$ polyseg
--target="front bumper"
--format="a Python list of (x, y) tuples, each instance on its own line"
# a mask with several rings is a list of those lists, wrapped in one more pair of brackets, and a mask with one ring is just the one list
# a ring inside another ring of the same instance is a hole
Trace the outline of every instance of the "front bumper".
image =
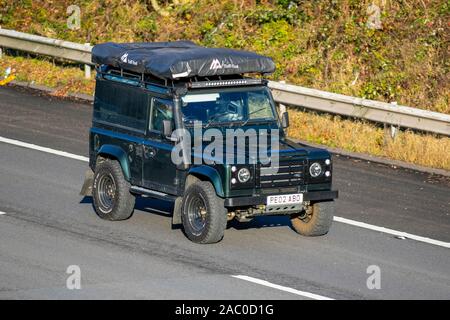
[[(225, 207), (240, 207), (251, 206), (266, 205), (268, 195), (261, 196), (243, 197), (225, 198)], [(308, 192), (303, 193), (303, 201), (327, 201), (332, 200), (338, 198), (338, 191), (314, 191)]]

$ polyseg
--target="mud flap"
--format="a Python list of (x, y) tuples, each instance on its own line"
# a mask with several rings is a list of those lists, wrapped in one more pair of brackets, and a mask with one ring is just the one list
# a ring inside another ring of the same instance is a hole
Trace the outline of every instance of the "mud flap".
[(91, 170), (87, 170), (85, 174), (85, 177), (83, 185), (81, 189), (80, 194), (82, 196), (92, 196), (92, 191), (94, 172)]
[(182, 224), (181, 216), (182, 204), (182, 197), (178, 197), (175, 199), (174, 206), (172, 221), (172, 225), (177, 225)]

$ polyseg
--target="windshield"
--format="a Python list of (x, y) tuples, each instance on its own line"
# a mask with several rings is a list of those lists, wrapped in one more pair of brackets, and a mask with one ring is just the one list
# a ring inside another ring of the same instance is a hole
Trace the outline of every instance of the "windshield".
[(182, 106), (183, 120), (187, 125), (192, 124), (196, 121), (201, 121), (203, 125), (209, 125), (213, 123), (220, 123), (258, 121), (264, 120), (269, 121), (276, 120), (268, 88), (262, 87), (256, 88), (224, 89), (219, 92), (191, 92), (182, 98)]

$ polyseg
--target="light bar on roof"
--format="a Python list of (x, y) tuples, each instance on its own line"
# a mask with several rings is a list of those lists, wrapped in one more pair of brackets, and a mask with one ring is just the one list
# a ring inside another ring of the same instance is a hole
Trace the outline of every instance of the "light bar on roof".
[(230, 80), (220, 80), (204, 81), (194, 82), (190, 84), (191, 89), (192, 88), (198, 88), (219, 87), (228, 87), (239, 86), (258, 85), (263, 83), (263, 79), (232, 79)]

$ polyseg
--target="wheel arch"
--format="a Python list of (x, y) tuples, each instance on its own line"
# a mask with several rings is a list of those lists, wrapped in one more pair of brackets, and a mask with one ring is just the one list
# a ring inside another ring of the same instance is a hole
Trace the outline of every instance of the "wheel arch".
[(216, 192), (217, 196), (224, 197), (224, 192), (223, 187), (222, 180), (218, 171), (210, 166), (205, 166), (203, 165), (201, 166), (194, 167), (189, 170), (188, 175), (186, 179), (185, 188), (186, 188), (191, 184), (196, 181), (195, 178), (199, 180), (211, 182)]
[(105, 144), (106, 145), (102, 145), (97, 154), (97, 162), (99, 157), (104, 158), (106, 158), (116, 160), (119, 162), (123, 172), (124, 176), (127, 181), (130, 181), (131, 174), (130, 173), (130, 168), (127, 154), (125, 152), (123, 149), (117, 146)]

